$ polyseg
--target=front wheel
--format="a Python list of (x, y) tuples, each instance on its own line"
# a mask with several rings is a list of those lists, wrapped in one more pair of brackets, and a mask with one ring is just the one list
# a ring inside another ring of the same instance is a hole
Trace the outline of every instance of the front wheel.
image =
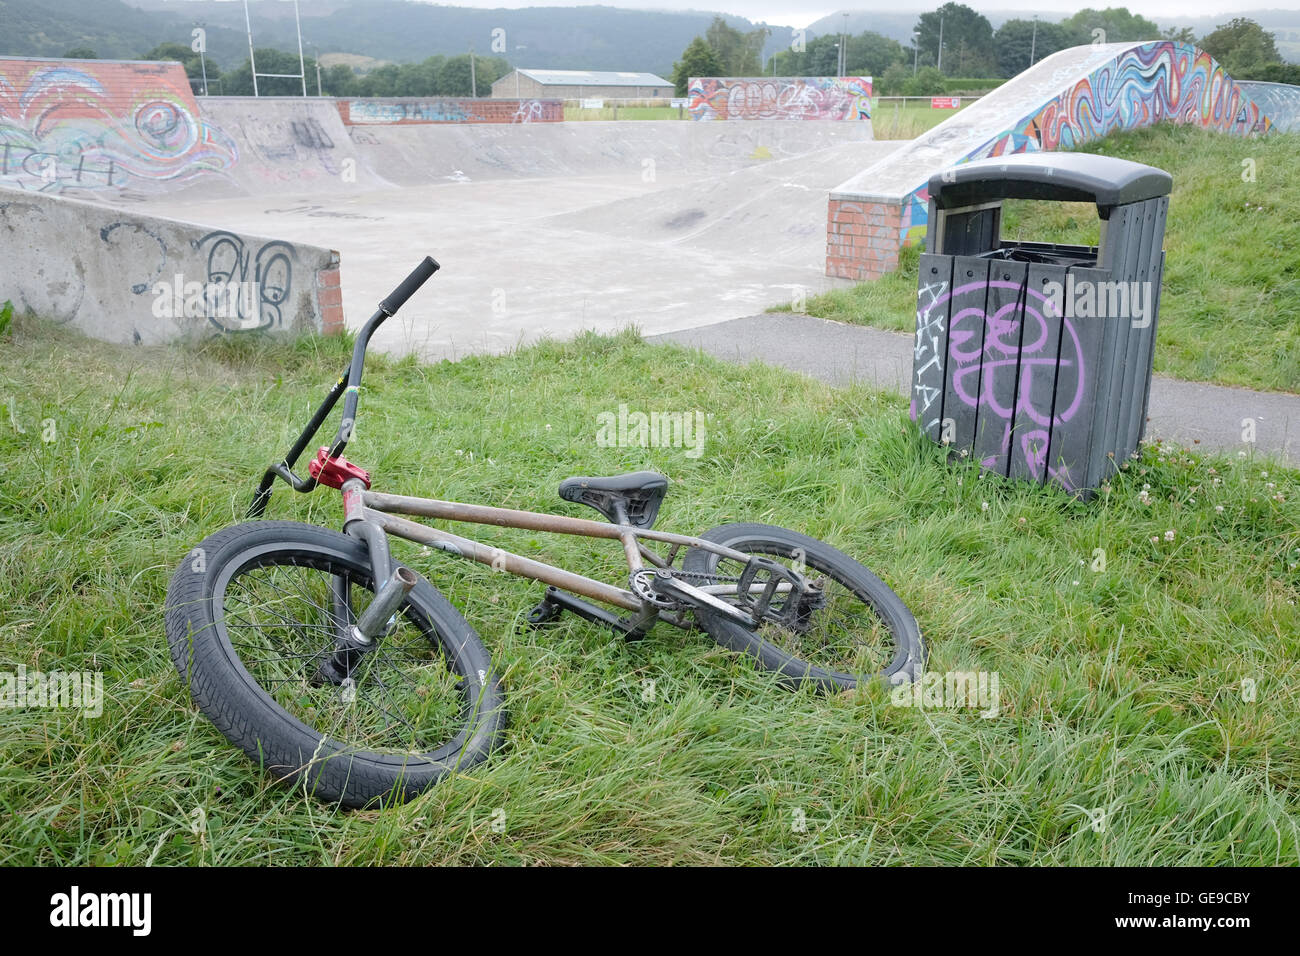
[[(811, 683), (823, 690), (848, 689), (875, 677), (892, 684), (918, 680), (924, 669), (925, 650), (916, 619), (896, 594), (865, 566), (824, 542), (793, 531), (762, 524), (739, 523), (717, 526), (699, 537), (746, 554), (776, 559), (809, 579), (822, 579), (822, 597), (817, 607), (794, 623), (784, 624), (766, 620), (754, 630), (713, 611), (697, 608), (695, 612), (703, 628), (721, 645), (753, 657), (758, 667), (781, 674), (789, 685)], [(689, 583), (698, 585), (721, 584), (738, 580), (746, 563), (695, 547), (686, 553), (682, 566)]]
[(325, 679), (322, 665), (336, 656), (336, 636), (362, 613), (376, 590), (366, 548), (354, 537), (296, 522), (260, 521), (233, 526), (208, 537), (186, 557), (171, 579), (166, 602), (166, 627), (171, 658), (202, 712), (235, 745), (274, 776), (297, 783), (319, 799), (355, 808), (410, 799), (448, 774), (480, 763), (495, 746), (505, 721), (501, 687), (491, 670), (489, 655), (470, 624), (421, 577), (383, 635), (342, 679)]

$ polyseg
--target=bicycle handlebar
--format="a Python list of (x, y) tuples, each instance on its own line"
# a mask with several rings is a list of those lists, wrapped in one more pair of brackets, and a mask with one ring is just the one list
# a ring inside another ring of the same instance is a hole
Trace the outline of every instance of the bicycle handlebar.
[(406, 302), (441, 266), (431, 257), (427, 256), (392, 293), (380, 303), (379, 308), (387, 316), (393, 316)]
[(341, 395), (345, 397), (342, 419), (329, 453), (331, 459), (341, 454), (352, 434), (358, 402), (365, 353), (372, 334), (385, 320), (395, 314), (441, 266), (431, 257), (427, 256), (380, 304), (377, 310), (358, 332), (351, 361), (285, 457), (267, 468), (248, 510), (249, 517), (260, 517), (267, 508), (276, 476), (282, 478), (298, 492), (312, 491), (318, 482), (313, 478), (300, 478), (291, 471), (297, 459), (310, 443)]

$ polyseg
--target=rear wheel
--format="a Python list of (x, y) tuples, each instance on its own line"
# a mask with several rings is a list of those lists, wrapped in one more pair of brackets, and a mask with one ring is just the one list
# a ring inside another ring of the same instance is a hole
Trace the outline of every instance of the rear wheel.
[(326, 679), (340, 626), (350, 625), (375, 595), (367, 549), (358, 540), (330, 530), (292, 522), (259, 521), (230, 527), (205, 539), (184, 561), (170, 580), (165, 623), (172, 660), (201, 710), (230, 741), (276, 777), (296, 783), (321, 800), (357, 807), (407, 800), (454, 771), (482, 762), (497, 742), (505, 717), (500, 682), (492, 675), (489, 655), (469, 623), (422, 577), (383, 635), (341, 683)]
[[(695, 612), (702, 626), (719, 644), (752, 657), (759, 667), (781, 674), (792, 686), (811, 682), (824, 690), (848, 689), (875, 677), (894, 684), (917, 680), (924, 670), (925, 649), (916, 620), (898, 596), (866, 567), (826, 543), (787, 529), (760, 524), (726, 524), (711, 529), (699, 537), (749, 555), (771, 558), (813, 580), (822, 579), (822, 596), (815, 607), (789, 625), (766, 620), (756, 629), (748, 628), (716, 612), (697, 608)], [(687, 582), (699, 586), (728, 583), (739, 578), (746, 563), (694, 547), (682, 559)]]

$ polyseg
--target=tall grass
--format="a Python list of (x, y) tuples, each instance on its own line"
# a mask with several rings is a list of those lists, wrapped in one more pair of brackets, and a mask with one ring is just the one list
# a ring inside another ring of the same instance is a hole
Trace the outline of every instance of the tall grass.
[[(341, 813), (271, 784), (196, 711), (167, 658), (161, 612), (168, 573), (204, 535), (241, 518), (260, 468), (284, 449), (347, 357), (342, 339), (272, 346), (238, 338), (196, 350), (118, 348), (19, 319), (0, 351), (0, 669), (91, 670), (104, 674), (108, 704), (97, 720), (58, 710), (0, 709), (0, 862), (52, 864), (813, 863), (912, 864), (1296, 864), (1300, 716), (1300, 480), (1295, 472), (1255, 461), (1151, 447), (1090, 505), (1049, 490), (980, 478), (917, 437), (900, 398), (861, 388), (838, 390), (766, 366), (737, 367), (626, 335), (542, 344), (507, 356), (430, 365), (372, 357), (351, 456), (372, 470), (381, 489), (583, 515), (554, 494), (561, 477), (654, 467), (674, 480), (659, 526), (690, 533), (724, 521), (761, 520), (809, 531), (856, 555), (885, 578), (915, 612), (931, 649), (930, 669), (998, 672), (1001, 712), (894, 707), (884, 687), (829, 698), (785, 691), (704, 636), (663, 627), (633, 645), (575, 618), (540, 633), (519, 627), (542, 588), (403, 544), (398, 553), (464, 609), (504, 670), (512, 719), (504, 748), (485, 764), (394, 810)], [(600, 448), (597, 415), (622, 403), (644, 411), (705, 411), (708, 439), (698, 460), (675, 448)], [(475, 528), (484, 539), (617, 580), (621, 557), (605, 542)], [(297, 496), (281, 488), (270, 515), (339, 525), (334, 495)]]

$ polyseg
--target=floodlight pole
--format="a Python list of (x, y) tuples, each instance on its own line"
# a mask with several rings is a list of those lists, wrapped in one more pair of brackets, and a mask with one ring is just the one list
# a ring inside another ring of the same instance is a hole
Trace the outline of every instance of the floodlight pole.
[(250, 68), (254, 90), (255, 97), (259, 96), (257, 80), (257, 75), (251, 27), (251, 21), (248, 6), (248, 0), (243, 0), (243, 4), (246, 22), (246, 27), (250, 56)]
[(302, 94), (304, 98), (308, 96), (305, 73), (305, 62), (304, 58), (299, 13), (299, 4), (298, 0), (294, 0), (295, 21), (297, 36), (300, 61), (300, 74), (302, 86)]
[(1035, 15), (1033, 19), (1033, 33), (1031, 39), (1031, 49), (1029, 65), (1032, 66), (1035, 58), (1036, 42), (1037, 16)]

